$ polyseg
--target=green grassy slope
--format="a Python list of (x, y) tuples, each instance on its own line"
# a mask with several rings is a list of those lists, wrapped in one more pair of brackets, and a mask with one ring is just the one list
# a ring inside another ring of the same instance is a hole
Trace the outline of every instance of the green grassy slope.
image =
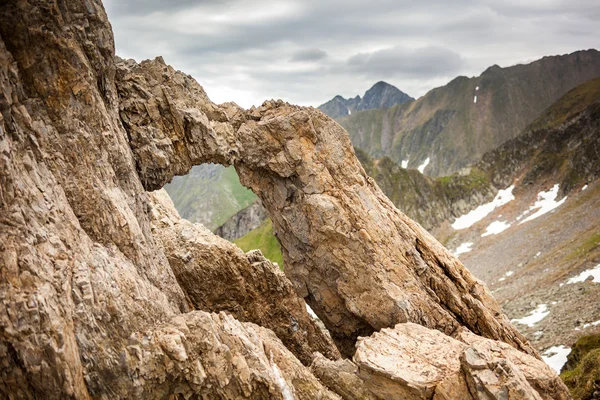
[(260, 249), (264, 256), (273, 262), (277, 262), (283, 270), (283, 257), (279, 243), (273, 234), (272, 222), (270, 219), (266, 219), (261, 225), (244, 236), (233, 242), (246, 252), (255, 249)]

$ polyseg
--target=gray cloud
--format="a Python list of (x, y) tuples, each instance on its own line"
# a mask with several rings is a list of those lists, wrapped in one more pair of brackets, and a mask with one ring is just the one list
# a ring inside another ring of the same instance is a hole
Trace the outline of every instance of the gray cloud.
[(105, 5), (114, 30), (118, 55), (139, 60), (161, 55), (175, 67), (193, 75), (205, 88), (212, 99), (219, 102), (233, 100), (244, 106), (260, 103), (265, 98), (281, 98), (298, 104), (317, 105), (339, 94), (347, 97), (362, 93), (378, 80), (385, 80), (416, 98), (434, 87), (445, 84), (458, 75), (477, 75), (494, 63), (505, 66), (532, 61), (546, 55), (561, 54), (597, 46), (600, 35), (600, 3), (596, 0), (535, 0), (525, 3), (519, 0), (423, 0), (372, 0), (368, 2), (345, 0), (178, 0), (106, 0)]
[(302, 49), (295, 52), (292, 57), (291, 61), (299, 62), (318, 61), (323, 59), (327, 57), (327, 53), (321, 49), (315, 48), (310, 49)]
[(390, 48), (379, 50), (369, 53), (359, 53), (348, 58), (347, 65), (351, 71), (355, 71), (374, 78), (380, 77), (384, 78), (402, 76), (427, 78), (459, 73), (464, 61), (460, 55), (448, 49), (437, 47), (426, 47), (418, 49), (408, 49), (398, 46)]

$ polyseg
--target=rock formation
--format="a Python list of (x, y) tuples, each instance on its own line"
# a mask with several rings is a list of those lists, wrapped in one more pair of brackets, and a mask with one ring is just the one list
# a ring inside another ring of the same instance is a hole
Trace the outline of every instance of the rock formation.
[(361, 167), (346, 133), (338, 124), (317, 110), (271, 101), (247, 112), (231, 103), (220, 107), (210, 102), (199, 85), (188, 76), (176, 71), (158, 58), (138, 64), (125, 60), (118, 64), (117, 85), (121, 99), (121, 116), (129, 135), (140, 178), (148, 190), (158, 189), (175, 174), (203, 162), (234, 163), (243, 184), (249, 187), (258, 195), (273, 221), (274, 231), (282, 246), (287, 275), (294, 285), (297, 293), (305, 299), (329, 329), (341, 352), (347, 356), (353, 353), (356, 338), (402, 322), (415, 322), (451, 335), (463, 326), (482, 336), (505, 341), (524, 351), (536, 354), (526, 341), (509, 323), (483, 283), (474, 278), (459, 261), (422, 228), (398, 211)]
[[(138, 63), (116, 59), (110, 26), (100, 1), (79, 0), (50, 2), (29, 0), (0, 3), (0, 29), (0, 282), (0, 296), (5, 311), (0, 315), (0, 396), (11, 398), (171, 398), (336, 399), (352, 390), (346, 384), (365, 384), (360, 390), (381, 397), (364, 379), (381, 379), (372, 372), (380, 354), (363, 351), (385, 333), (360, 340), (355, 354), (356, 338), (406, 322), (419, 323), (423, 331), (451, 342), (467, 329), (478, 342), (489, 338), (501, 341), (515, 367), (509, 380), (497, 384), (526, 389), (547, 376), (543, 371), (530, 379), (515, 359), (535, 360), (536, 352), (508, 322), (486, 288), (422, 228), (399, 212), (363, 172), (343, 128), (319, 111), (272, 101), (247, 112), (234, 104), (214, 105), (194, 79), (169, 67), (160, 59)], [(257, 194), (268, 211), (285, 252), (286, 276), (255, 253), (245, 254), (201, 228), (180, 220), (160, 195), (147, 193), (204, 161), (235, 165), (243, 183)], [(355, 361), (340, 361), (329, 339), (306, 315), (304, 297), (326, 325), (340, 351)], [(324, 386), (314, 374), (325, 376), (329, 364), (332, 374), (342, 371), (347, 379)], [(487, 377), (474, 374), (465, 377), (473, 398), (473, 385), (487, 385)], [(308, 368), (309, 354), (315, 350), (332, 359)], [(541, 397), (561, 398), (561, 391), (544, 391)]]
[(253, 322), (261, 326), (271, 329), (295, 355), (299, 359), (306, 365), (310, 364), (313, 352), (319, 352), (333, 359), (340, 358), (339, 352), (329, 337), (324, 334), (307, 312), (305, 303), (296, 295), (290, 282), (278, 267), (263, 257), (259, 250), (245, 254), (237, 247), (228, 241), (214, 235), (200, 224), (193, 224), (180, 218), (166, 192), (162, 190), (151, 194), (153, 232), (160, 241), (175, 276), (186, 295), (193, 308), (215, 312), (226, 311), (241, 321)]

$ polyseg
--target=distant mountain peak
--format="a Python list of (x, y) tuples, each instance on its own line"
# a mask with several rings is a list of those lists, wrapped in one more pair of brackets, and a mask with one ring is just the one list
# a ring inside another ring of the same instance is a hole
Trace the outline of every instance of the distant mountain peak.
[(333, 118), (339, 118), (351, 114), (356, 111), (379, 108), (386, 108), (409, 101), (414, 99), (394, 86), (384, 81), (379, 81), (367, 90), (362, 98), (358, 95), (353, 98), (346, 99), (340, 95), (336, 95), (333, 99), (325, 103), (318, 107), (319, 109)]

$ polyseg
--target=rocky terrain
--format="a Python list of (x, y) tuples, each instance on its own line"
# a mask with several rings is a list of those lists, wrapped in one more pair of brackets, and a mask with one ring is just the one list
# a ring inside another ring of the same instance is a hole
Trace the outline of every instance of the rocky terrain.
[(501, 68), (496, 65), (489, 68), (476, 78), (458, 77), (445, 86), (432, 90), (417, 100), (387, 108), (357, 112), (339, 119), (340, 124), (349, 132), (353, 144), (375, 158), (388, 156), (395, 162), (413, 169), (421, 168), (424, 173), (431, 176), (446, 176), (480, 160), (485, 153), (494, 149), (508, 140), (517, 136), (547, 108), (567, 92), (582, 83), (600, 76), (600, 52), (591, 49), (561, 56), (546, 57), (530, 64)]
[[(0, 294), (6, 311), (0, 316), (0, 395), (7, 398), (205, 398), (238, 399), (464, 398), (569, 399), (566, 387), (504, 315), (485, 284), (475, 278), (462, 263), (416, 223), (397, 210), (358, 163), (346, 131), (320, 111), (272, 101), (246, 111), (234, 104), (214, 105), (193, 78), (170, 67), (160, 58), (140, 63), (115, 58), (111, 28), (100, 2), (77, 0), (66, 2), (19, 1), (0, 4), (0, 31), (0, 150), (0, 249)], [(163, 191), (155, 193), (175, 176), (203, 163), (234, 165), (243, 184), (252, 189), (266, 208), (283, 249), (285, 275), (257, 252), (245, 253), (199, 225), (181, 219)], [(306, 301), (327, 328), (308, 315)]]
[[(543, 352), (558, 348), (566, 351), (582, 335), (600, 331), (600, 317), (596, 305), (600, 299), (600, 287), (595, 282), (589, 281), (565, 285), (569, 278), (593, 268), (600, 263), (599, 209), (600, 145), (598, 138), (600, 115), (600, 78), (578, 86), (556, 102), (537, 118), (521, 135), (486, 155), (474, 166), (450, 177), (430, 178), (414, 170), (404, 169), (385, 157), (376, 161), (357, 149), (357, 156), (367, 171), (397, 207), (419, 222), (456, 253), (473, 273), (487, 283), (501, 302), (504, 311), (512, 318), (518, 320), (538, 309), (542, 319), (532, 324), (518, 324), (520, 330)], [(538, 200), (539, 193), (551, 198), (544, 206), (528, 211)], [(525, 223), (520, 222), (541, 209), (545, 214)], [(263, 239), (246, 245), (248, 249), (261, 246), (269, 241)], [(240, 240), (253, 240), (252, 233)]]
[(393, 107), (392, 106), (415, 100), (394, 86), (382, 81), (380, 81), (368, 90), (362, 98), (358, 95), (354, 98), (346, 99), (338, 95), (331, 100), (317, 107), (326, 114), (333, 118), (338, 118), (346, 116), (358, 111), (364, 110)]

